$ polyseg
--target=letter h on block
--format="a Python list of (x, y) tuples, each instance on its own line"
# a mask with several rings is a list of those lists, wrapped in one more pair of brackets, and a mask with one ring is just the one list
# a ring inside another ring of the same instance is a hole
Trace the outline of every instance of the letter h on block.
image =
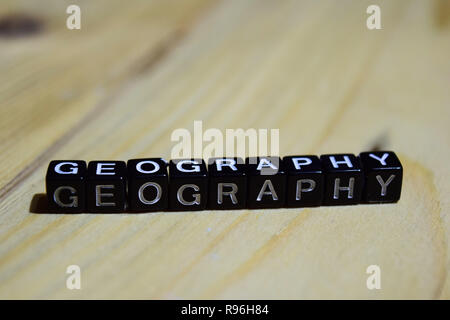
[(324, 205), (348, 205), (360, 203), (364, 184), (364, 180), (362, 168), (359, 158), (352, 154), (331, 154), (327, 155), (322, 155), (320, 158), (325, 175), (325, 190), (323, 202)]
[(67, 213), (80, 213), (85, 211), (86, 207), (85, 181), (86, 175), (86, 162), (74, 160), (55, 160), (50, 162), (46, 176), (46, 189), (48, 200), (49, 209), (54, 212)]
[(121, 161), (91, 161), (88, 166), (87, 185), (87, 208), (89, 212), (108, 213), (119, 213), (125, 211), (126, 199), (126, 179), (127, 175), (125, 162)]

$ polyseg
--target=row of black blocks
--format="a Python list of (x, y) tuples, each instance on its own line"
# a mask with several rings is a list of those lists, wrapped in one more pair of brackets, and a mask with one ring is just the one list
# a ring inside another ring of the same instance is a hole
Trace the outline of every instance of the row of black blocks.
[(182, 159), (172, 160), (168, 163), (162, 158), (139, 159), (129, 160), (127, 164), (122, 161), (91, 161), (87, 167), (84, 161), (67, 160), (50, 162), (46, 178), (46, 185), (49, 207), (52, 211), (72, 213), (87, 212), (107, 212), (187, 211), (209, 209), (224, 209), (300, 207), (307, 207), (325, 205), (349, 205), (361, 203), (387, 203), (399, 201), (402, 182), (402, 166), (394, 152), (363, 152), (358, 157), (352, 154), (334, 154), (318, 156), (308, 155), (304, 156), (270, 157), (247, 158), (245, 162), (239, 158), (214, 158), (209, 160), (208, 169), (203, 159)]

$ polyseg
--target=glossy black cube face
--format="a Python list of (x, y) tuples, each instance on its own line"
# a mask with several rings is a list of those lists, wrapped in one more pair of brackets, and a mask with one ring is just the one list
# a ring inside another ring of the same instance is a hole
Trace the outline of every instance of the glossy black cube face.
[(146, 212), (167, 210), (168, 206), (168, 183), (167, 162), (161, 158), (148, 158), (146, 159), (132, 159), (127, 162), (128, 180), (128, 198), (130, 211), (137, 212)]
[(125, 211), (126, 203), (126, 183), (127, 175), (125, 162), (121, 161), (91, 161), (88, 166), (87, 183), (87, 208), (89, 212), (104, 213), (120, 213)]
[(283, 166), (287, 176), (287, 194), (286, 207), (303, 207), (320, 206), (323, 198), (324, 184), (324, 175), (320, 159), (316, 156), (312, 155), (288, 156), (283, 158)]
[(86, 196), (85, 187), (87, 170), (86, 167), (86, 162), (75, 160), (56, 160), (50, 162), (46, 176), (46, 187), (49, 209), (50, 211), (64, 213), (80, 213), (85, 211), (86, 207)]
[(169, 172), (170, 176), (169, 181), (169, 209), (173, 211), (191, 211), (202, 210), (206, 208), (208, 191), (208, 174), (205, 162), (201, 159), (176, 159), (169, 162)]
[(382, 203), (397, 202), (400, 197), (402, 184), (403, 168), (398, 158), (394, 152), (386, 151), (379, 151), (375, 152), (364, 152), (359, 155), (364, 169), (365, 179), (365, 185), (363, 197), (363, 200), (368, 203)]
[(230, 210), (235, 209), (242, 209), (246, 207), (247, 189), (247, 178), (244, 161), (240, 158), (211, 158), (208, 162), (209, 184), (209, 195), (208, 208), (215, 210), (226, 209)]
[(357, 204), (361, 202), (362, 193), (364, 185), (364, 180), (362, 168), (359, 158), (352, 154), (332, 154), (328, 155), (322, 155), (320, 159), (322, 163), (322, 167), (325, 174), (325, 190), (324, 194), (323, 205), (348, 205)]
[(282, 167), (282, 163), (280, 157), (251, 157), (246, 159), (246, 169), (248, 177), (247, 198), (247, 207), (252, 209), (265, 208), (279, 208), (284, 206), (286, 197), (285, 193), (286, 189), (286, 175)]

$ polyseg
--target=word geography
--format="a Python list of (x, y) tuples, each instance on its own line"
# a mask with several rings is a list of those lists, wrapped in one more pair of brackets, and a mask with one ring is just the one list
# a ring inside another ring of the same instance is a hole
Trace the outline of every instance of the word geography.
[(325, 205), (348, 205), (362, 203), (384, 203), (397, 202), (400, 198), (403, 172), (402, 165), (394, 152), (386, 151), (364, 152), (357, 156), (350, 154), (331, 154), (319, 156), (309, 155), (278, 157), (253, 157), (244, 159), (238, 158), (213, 158), (208, 160), (208, 166), (203, 159), (175, 159), (168, 162), (161, 158), (134, 159), (127, 162), (119, 161), (90, 161), (88, 167), (84, 161), (72, 160), (50, 161), (46, 177), (46, 185), (49, 207), (52, 211), (64, 213), (98, 212), (105, 213), (165, 211), (188, 211), (209, 209), (213, 210), (224, 209), (228, 210), (249, 208), (254, 209), (290, 207), (307, 207)]

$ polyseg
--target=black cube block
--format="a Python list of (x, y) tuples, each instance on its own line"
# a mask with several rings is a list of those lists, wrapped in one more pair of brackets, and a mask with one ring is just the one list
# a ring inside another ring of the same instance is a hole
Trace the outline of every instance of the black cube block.
[(365, 185), (363, 197), (363, 200), (368, 203), (382, 203), (397, 202), (400, 197), (402, 184), (403, 168), (398, 158), (394, 152), (388, 151), (379, 151), (375, 152), (364, 152), (360, 154), (360, 157), (364, 171), (365, 177)]
[(364, 184), (364, 180), (362, 168), (359, 158), (352, 154), (329, 154), (320, 156), (322, 167), (325, 174), (325, 190), (324, 194), (323, 205), (350, 205), (360, 203)]
[(167, 162), (161, 158), (148, 158), (146, 159), (132, 159), (127, 161), (128, 181), (128, 202), (130, 211), (137, 212), (146, 212), (167, 210), (168, 206), (168, 183)]
[(175, 159), (170, 161), (169, 166), (169, 209), (173, 211), (189, 211), (202, 210), (206, 208), (208, 191), (208, 174), (205, 162), (201, 159)]
[(262, 208), (279, 208), (284, 206), (286, 197), (285, 195), (286, 187), (286, 175), (282, 167), (281, 157), (251, 157), (246, 159), (246, 169), (248, 177), (247, 206), (249, 208), (255, 209)]
[(242, 209), (246, 207), (247, 189), (247, 176), (245, 170), (245, 162), (240, 158), (211, 158), (208, 162), (209, 184), (209, 194), (208, 209)]
[(316, 156), (312, 155), (301, 155), (299, 156), (288, 156), (283, 158), (283, 162), (284, 170), (287, 175), (287, 194), (286, 207), (303, 207), (320, 206), (323, 198), (324, 184), (324, 175), (320, 159)]
[(86, 162), (75, 160), (54, 160), (49, 164), (46, 176), (46, 190), (48, 199), (48, 203), (50, 211), (65, 213), (80, 213), (85, 211), (86, 207), (86, 198), (85, 187), (87, 170), (86, 167)]
[(86, 187), (87, 191), (87, 208), (89, 212), (106, 213), (119, 213), (125, 211), (126, 203), (126, 181), (127, 175), (125, 162), (121, 161), (91, 161), (88, 166), (87, 183)]

